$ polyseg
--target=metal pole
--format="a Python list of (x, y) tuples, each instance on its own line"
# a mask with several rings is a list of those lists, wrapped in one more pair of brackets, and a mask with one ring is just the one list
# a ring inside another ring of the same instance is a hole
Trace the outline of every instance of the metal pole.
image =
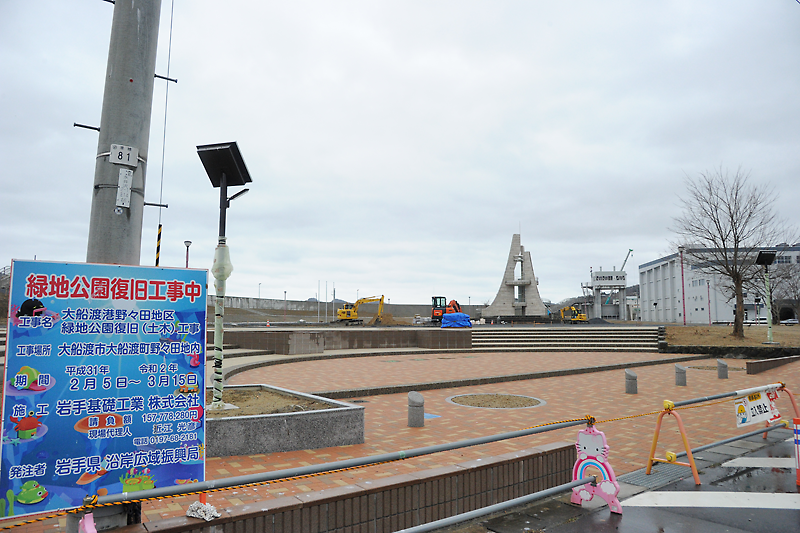
[(737, 397), (747, 395), (755, 392), (759, 392), (771, 389), (779, 389), (785, 386), (781, 383), (773, 383), (767, 385), (725, 393), (710, 396), (675, 402), (673, 403), (674, 407), (678, 407), (729, 397), (735, 396)]
[[(586, 484), (597, 482), (597, 476), (591, 476), (510, 500), (471, 511), (409, 528), (400, 530), (396, 533), (425, 533), (501, 511), (549, 497)], [(530, 529), (525, 528), (521, 531), (530, 531)]]
[(155, 262), (155, 266), (159, 266), (160, 260), (160, 250), (161, 244), (162, 228), (162, 224), (159, 224), (158, 227), (157, 238), (156, 257)]
[(709, 319), (709, 325), (713, 324), (712, 323), (711, 312), (710, 290), (710, 285), (711, 281), (710, 279), (706, 281), (707, 287), (707, 300)]
[(769, 283), (769, 265), (765, 265), (765, 276), (766, 298), (766, 302), (768, 325), (768, 343), (772, 344), (773, 342), (772, 318), (771, 303), (771, 293)]
[[(699, 452), (722, 445), (737, 441), (747, 437), (754, 436), (777, 429), (786, 429), (784, 423), (756, 430), (737, 436), (695, 448), (691, 450), (692, 454)], [(688, 455), (686, 451), (676, 453), (676, 458)]]
[(683, 253), (684, 249), (683, 247), (679, 247), (681, 266), (681, 272), (682, 294), (683, 318), (683, 325), (686, 325), (685, 289), (684, 270), (684, 262)]
[[(94, 178), (87, 250), (87, 262), (98, 263), (140, 265), (143, 208), (158, 35), (161, 0), (116, 0), (113, 15)], [(118, 201), (118, 191), (129, 193), (129, 202)], [(111, 144), (123, 147), (118, 157), (111, 153)], [(127, 151), (128, 146), (137, 152)]]
[(223, 326), (224, 310), (224, 300), (226, 288), (226, 281), (232, 272), (233, 266), (230, 261), (229, 249), (226, 244), (225, 229), (226, 210), (228, 205), (226, 175), (222, 173), (220, 185), (220, 212), (218, 246), (215, 250), (214, 260), (211, 271), (215, 279), (214, 285), (216, 294), (215, 304), (214, 355), (213, 400), (210, 409), (224, 409), (222, 398), (224, 384), (222, 375), (223, 355), (223, 340), (224, 330)]
[(264, 472), (234, 477), (140, 491), (113, 495), (100, 496), (96, 503), (101, 505), (135, 498), (139, 499), (154, 498), (172, 495), (203, 491), (213, 488), (221, 488), (275, 480), (374, 464), (405, 459), (520, 437), (543, 433), (569, 427), (587, 424), (586, 418), (577, 420), (493, 435), (419, 448), (350, 459), (328, 463), (298, 467), (271, 472)]

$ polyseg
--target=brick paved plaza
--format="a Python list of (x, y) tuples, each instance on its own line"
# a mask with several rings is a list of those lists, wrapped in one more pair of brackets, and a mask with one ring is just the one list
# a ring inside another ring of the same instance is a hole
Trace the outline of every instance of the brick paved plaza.
[[(800, 363), (789, 364), (752, 377), (745, 374), (745, 360), (728, 359), (730, 379), (718, 380), (714, 358), (681, 363), (687, 367), (687, 387), (675, 387), (673, 355), (656, 353), (409, 353), (409, 354), (324, 360), (281, 364), (245, 372), (232, 377), (228, 384), (268, 384), (306, 392), (416, 383), (654, 360), (666, 360), (662, 365), (637, 367), (639, 395), (624, 394), (624, 370), (607, 371), (487, 385), (424, 391), (426, 413), (437, 417), (426, 419), (424, 428), (407, 428), (407, 397), (406, 393), (356, 398), (365, 408), (365, 444), (350, 446), (259, 455), (207, 459), (207, 480), (328, 462), (402, 450), (522, 429), (538, 424), (593, 415), (598, 421), (598, 428), (605, 432), (611, 449), (609, 460), (618, 475), (638, 469), (646, 463), (656, 417), (651, 415), (610, 422), (602, 421), (660, 410), (663, 399), (683, 400), (783, 381), (791, 391), (800, 391)], [(207, 501), (219, 508), (386, 477), (524, 449), (546, 442), (575, 441), (576, 427), (553, 432), (338, 473), (244, 489), (228, 490), (210, 494)], [(731, 400), (681, 411), (693, 447), (746, 432), (736, 428)], [(501, 393), (531, 396), (544, 401), (540, 406), (521, 409), (485, 409), (461, 406), (446, 401), (451, 396), (469, 393)], [(143, 522), (184, 515), (186, 508), (195, 498), (186, 497), (143, 503)], [(658, 452), (662, 458), (666, 450), (682, 451), (675, 422), (666, 417)], [(47, 531), (63, 526), (64, 518), (18, 528), (24, 532)], [(791, 405), (784, 394), (777, 405), (785, 417), (791, 417)]]

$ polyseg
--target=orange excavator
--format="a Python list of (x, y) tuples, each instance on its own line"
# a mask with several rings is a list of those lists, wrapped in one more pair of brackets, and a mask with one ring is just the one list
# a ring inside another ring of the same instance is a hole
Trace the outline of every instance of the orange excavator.
[(440, 322), (444, 314), (457, 313), (461, 313), (462, 309), (456, 300), (452, 299), (449, 303), (445, 303), (447, 298), (443, 296), (434, 296), (432, 299), (431, 321)]

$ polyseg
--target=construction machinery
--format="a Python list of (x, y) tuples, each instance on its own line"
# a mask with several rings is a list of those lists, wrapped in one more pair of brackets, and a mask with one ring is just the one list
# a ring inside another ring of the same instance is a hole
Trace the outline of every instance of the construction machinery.
[[(623, 273), (627, 262), (633, 251), (633, 249), (629, 249), (620, 269)], [(610, 303), (613, 293), (610, 293), (605, 303), (606, 305)], [(623, 297), (624, 299), (624, 291), (621, 291)]]
[(573, 306), (563, 307), (560, 311), (562, 323), (588, 323), (588, 319), (586, 314), (582, 313), (576, 308)]
[(432, 296), (432, 302), (431, 321), (440, 322), (444, 314), (457, 313), (461, 313), (462, 309), (456, 300), (452, 300), (448, 303), (446, 303), (446, 297), (442, 296)]
[(359, 306), (365, 303), (374, 302), (379, 302), (378, 311), (375, 317), (375, 323), (379, 324), (383, 316), (384, 296), (382, 295), (379, 297), (376, 296), (372, 297), (360, 298), (354, 303), (345, 303), (343, 307), (337, 310), (337, 317), (336, 322), (342, 322), (346, 325), (357, 325), (363, 323), (363, 319), (359, 318), (358, 313)]

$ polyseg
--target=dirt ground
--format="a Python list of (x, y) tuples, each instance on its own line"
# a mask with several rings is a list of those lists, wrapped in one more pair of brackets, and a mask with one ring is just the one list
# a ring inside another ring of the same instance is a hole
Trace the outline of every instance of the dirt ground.
[[(329, 409), (333, 407), (329, 404), (301, 397), (285, 395), (273, 391), (257, 390), (239, 390), (229, 389), (223, 391), (223, 402), (234, 405), (239, 409), (227, 409), (222, 411), (206, 409), (206, 418), (220, 418), (238, 416), (287, 413)], [(210, 405), (214, 396), (211, 391), (207, 391), (205, 404)]]
[[(768, 325), (744, 325), (745, 339), (739, 339), (731, 336), (732, 326), (724, 325), (700, 326), (689, 326), (667, 325), (666, 330), (667, 342), (671, 345), (727, 346), (762, 346), (767, 340)], [(800, 326), (796, 325), (790, 326), (778, 325), (773, 327), (773, 340), (783, 347), (800, 347)]]
[(540, 401), (533, 398), (518, 395), (500, 394), (473, 394), (469, 395), (463, 395), (451, 398), (451, 401), (460, 405), (475, 407), (492, 408), (515, 408), (532, 407), (541, 403)]

